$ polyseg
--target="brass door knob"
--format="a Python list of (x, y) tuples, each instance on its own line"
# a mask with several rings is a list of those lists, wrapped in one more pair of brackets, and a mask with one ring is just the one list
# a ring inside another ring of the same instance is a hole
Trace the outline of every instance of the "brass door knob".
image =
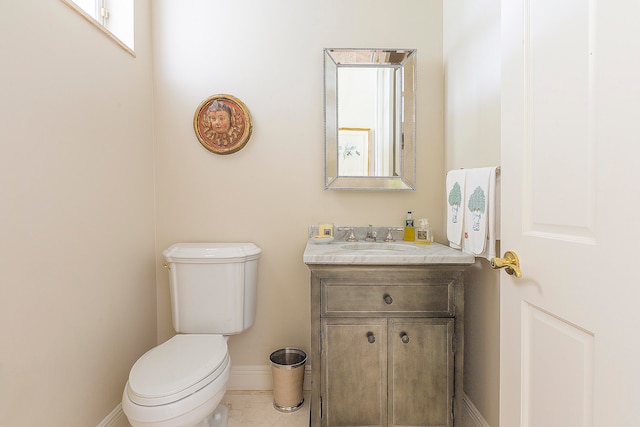
[(515, 252), (511, 251), (506, 251), (503, 258), (491, 258), (490, 263), (491, 268), (495, 269), (499, 269), (504, 268), (507, 273), (511, 275), (515, 275), (516, 278), (521, 278), (522, 274), (518, 257)]

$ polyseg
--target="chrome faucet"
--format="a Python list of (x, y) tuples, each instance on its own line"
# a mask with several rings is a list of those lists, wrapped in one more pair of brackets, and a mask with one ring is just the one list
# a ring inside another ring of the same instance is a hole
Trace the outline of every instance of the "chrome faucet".
[(339, 226), (338, 231), (345, 231), (349, 234), (346, 235), (346, 242), (356, 242), (358, 241), (354, 233), (354, 228), (352, 227), (340, 227)]
[(377, 232), (374, 230), (372, 225), (369, 225), (369, 228), (366, 235), (365, 240), (365, 241), (370, 242), (375, 242), (377, 237)]

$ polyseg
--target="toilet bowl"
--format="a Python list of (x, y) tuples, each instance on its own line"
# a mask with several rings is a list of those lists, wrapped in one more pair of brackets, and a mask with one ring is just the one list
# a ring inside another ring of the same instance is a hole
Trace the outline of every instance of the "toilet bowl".
[(122, 408), (132, 427), (224, 427), (227, 423), (227, 408), (221, 404), (229, 377), (231, 366), (227, 345), (228, 336), (241, 333), (254, 324), (257, 292), (257, 263), (262, 249), (251, 243), (176, 243), (162, 252), (169, 274), (172, 320), (176, 335), (164, 343), (148, 351), (133, 366), (123, 393)]
[[(220, 335), (192, 334), (184, 334), (175, 336), (166, 342), (150, 350), (141, 357), (132, 368), (123, 396), (122, 407), (132, 427), (192, 427), (198, 425), (214, 411), (224, 396), (231, 366), (225, 337)], [(211, 422), (211, 426), (218, 425)]]

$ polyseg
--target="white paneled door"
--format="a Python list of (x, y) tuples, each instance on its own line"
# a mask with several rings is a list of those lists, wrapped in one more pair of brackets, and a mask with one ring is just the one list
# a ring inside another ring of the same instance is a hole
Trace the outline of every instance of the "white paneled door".
[(502, 251), (512, 250), (519, 256), (523, 277), (519, 279), (501, 272), (501, 366), (500, 427), (623, 427), (640, 426), (640, 222), (640, 0), (502, 0)]

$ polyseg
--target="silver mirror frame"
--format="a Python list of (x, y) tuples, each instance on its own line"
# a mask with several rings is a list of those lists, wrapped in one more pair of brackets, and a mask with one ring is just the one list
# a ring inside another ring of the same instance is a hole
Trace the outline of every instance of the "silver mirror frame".
[[(415, 191), (416, 185), (416, 49), (336, 49), (328, 48), (324, 50), (325, 104), (325, 190), (376, 190)], [(404, 88), (401, 105), (402, 110), (400, 115), (403, 119), (401, 125), (401, 150), (400, 173), (396, 176), (338, 176), (338, 71), (339, 67), (391, 67), (399, 69), (400, 87)], [(351, 52), (356, 53), (371, 53), (370, 60), (364, 61), (360, 59), (352, 61), (337, 60), (336, 52), (342, 54)]]

